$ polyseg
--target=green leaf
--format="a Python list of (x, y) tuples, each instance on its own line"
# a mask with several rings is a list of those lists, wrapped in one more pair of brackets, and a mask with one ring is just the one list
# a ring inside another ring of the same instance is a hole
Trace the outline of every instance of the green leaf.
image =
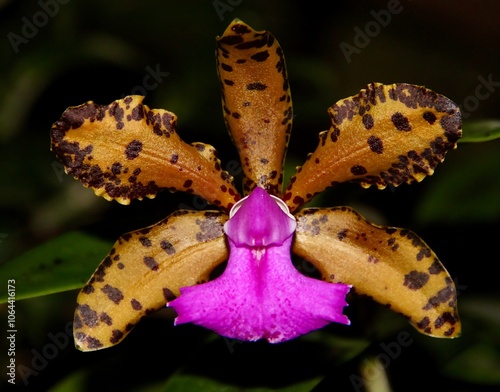
[[(214, 380), (209, 378), (192, 374), (185, 374), (179, 373), (172, 376), (164, 386), (163, 390), (170, 392), (188, 392), (193, 391), (216, 392), (238, 392), (243, 391), (241, 387), (237, 386), (221, 381)], [(279, 389), (282, 392), (299, 392), (311, 390), (320, 380), (320, 378), (301, 382)], [(267, 392), (276, 391), (276, 388), (256, 387), (254, 388), (245, 388), (244, 390), (248, 392)]]
[[(0, 266), (0, 281), (5, 282), (15, 280), (15, 299), (18, 300), (70, 290), (81, 288), (86, 282), (102, 260), (111, 249), (112, 243), (103, 240), (81, 232), (70, 232), (47, 242)], [(7, 303), (7, 290), (3, 290), (0, 294), (0, 303)]]
[(462, 143), (473, 142), (482, 142), (496, 139), (500, 137), (500, 120), (496, 119), (486, 119), (477, 121), (469, 122), (464, 122), (463, 127), (463, 137), (458, 141)]
[(70, 375), (64, 378), (54, 386), (51, 388), (51, 392), (65, 392), (69, 391), (76, 392), (85, 392), (85, 381), (87, 376), (88, 376), (87, 372), (83, 370), (79, 370), (70, 374)]
[(498, 153), (500, 146), (500, 139), (486, 143), (472, 143), (459, 146), (457, 151), (453, 151), (447, 156), (445, 164), (438, 168), (435, 175), (427, 180), (427, 186), (426, 190), (420, 199), (415, 212), (415, 221), (425, 225), (438, 223), (457, 224), (467, 222), (493, 222), (500, 217), (500, 204), (497, 199), (500, 194), (500, 184), (498, 180), (500, 173), (500, 161)]

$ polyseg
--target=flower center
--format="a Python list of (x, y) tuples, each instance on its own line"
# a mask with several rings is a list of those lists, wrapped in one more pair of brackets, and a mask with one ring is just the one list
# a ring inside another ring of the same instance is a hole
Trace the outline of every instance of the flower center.
[[(283, 201), (279, 198), (273, 195), (269, 195), (276, 203), (285, 214), (290, 217), (290, 218), (295, 220), (295, 218), (289, 211), (289, 209), (285, 202)], [(232, 218), (238, 211), (251, 195), (247, 195), (249, 196), (244, 197), (234, 204), (229, 213), (229, 218)]]
[(254, 248), (259, 247), (278, 246), (282, 245), (284, 241), (292, 236), (296, 227), (296, 219), (290, 212), (285, 203), (277, 197), (270, 195), (262, 188), (256, 188), (250, 195), (237, 202), (230, 211), (230, 219), (224, 224), (224, 230), (229, 239), (234, 242), (236, 246), (244, 246)]

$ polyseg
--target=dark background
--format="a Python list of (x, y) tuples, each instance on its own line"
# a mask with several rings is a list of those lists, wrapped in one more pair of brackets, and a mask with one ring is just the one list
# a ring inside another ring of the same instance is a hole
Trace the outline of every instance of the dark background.
[[(49, 129), (66, 108), (91, 100), (103, 105), (137, 90), (150, 69), (158, 69), (169, 74), (147, 93), (147, 106), (168, 109), (178, 115), (178, 132), (186, 142), (200, 141), (216, 146), (223, 164), (238, 159), (223, 122), (215, 63), (215, 36), (222, 34), (232, 18), (240, 18), (256, 29), (270, 30), (284, 49), (294, 105), (294, 127), (288, 153), (287, 176), (317, 146), (317, 133), (330, 127), (326, 109), (340, 99), (356, 94), (370, 82), (422, 84), (464, 106), (464, 134), (470, 122), (499, 118), (500, 56), (500, 4), (495, 1), (399, 1), (398, 12), (347, 60), (339, 45), (343, 43), (354, 46), (357, 33), (365, 30), (374, 19), (372, 11), (386, 10), (394, 1), (341, 1), (325, 3), (307, 1), (185, 1), (105, 2), (72, 0), (64, 4), (48, 2), (0, 1), (0, 264), (72, 229), (82, 229), (113, 242), (120, 234), (158, 222), (183, 203), (195, 207), (191, 195), (161, 193), (157, 198), (124, 206), (100, 199), (64, 173), (49, 148)], [(117, 347), (94, 353), (78, 353), (69, 342), (29, 382), (29, 387), (40, 390), (107, 390), (162, 390), (171, 374), (193, 374), (187, 385), (199, 376), (238, 388), (259, 387), (281, 389), (295, 384), (298, 391), (311, 388), (297, 383), (317, 378), (317, 390), (355, 390), (349, 378), (367, 355), (380, 353), (381, 342), (394, 342), (401, 331), (409, 331), (415, 343), (405, 348), (386, 368), (393, 390), (415, 391), (427, 387), (447, 391), (488, 391), (500, 386), (500, 307), (497, 275), (494, 268), (498, 261), (499, 185), (499, 141), (461, 144), (436, 171), (435, 175), (415, 185), (380, 191), (346, 183), (326, 192), (314, 202), (322, 206), (351, 205), (373, 222), (413, 229), (432, 247), (457, 283), (464, 333), (459, 340), (443, 341), (421, 336), (396, 315), (360, 297), (352, 307), (353, 328), (347, 332), (332, 325), (323, 332), (274, 347), (263, 343), (235, 344), (195, 327), (172, 328), (172, 314), (162, 314), (143, 320), (129, 337)], [(21, 334), (18, 343), (18, 363), (29, 365), (50, 340), (47, 335), (60, 333), (71, 319), (77, 292), (69, 292), (17, 302)], [(485, 97), (476, 95), (482, 78), (494, 81)], [(39, 27), (33, 31), (23, 27), (37, 15)], [(42, 18), (43, 3), (55, 15)], [(25, 43), (11, 44), (16, 34)], [(208, 384), (200, 384), (199, 390), (209, 390)], [(24, 388), (21, 377), (16, 387)]]

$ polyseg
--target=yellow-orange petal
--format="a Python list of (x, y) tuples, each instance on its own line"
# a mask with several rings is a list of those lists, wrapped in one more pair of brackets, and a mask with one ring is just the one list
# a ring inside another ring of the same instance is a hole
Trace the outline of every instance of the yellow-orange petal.
[(165, 306), (167, 302), (178, 296), (180, 287), (189, 286), (208, 281), (209, 273), (219, 264), (228, 258), (229, 252), (222, 226), (229, 217), (220, 211), (194, 211), (180, 210), (153, 226), (123, 235), (119, 238), (110, 252), (78, 295), (74, 323), (74, 336), (76, 347), (83, 351), (91, 351), (109, 347), (119, 343), (142, 317)]
[(107, 105), (98, 105), (92, 102), (67, 109), (59, 120), (53, 124), (51, 131), (51, 149), (64, 164), (66, 172), (81, 181), (84, 186), (92, 188), (96, 194), (110, 200), (114, 199), (123, 204), (129, 204), (132, 199), (152, 198), (163, 188), (173, 191), (182, 191), (198, 195), (227, 211), (241, 197), (233, 185), (233, 178), (226, 172), (221, 170), (220, 163), (212, 146), (201, 143), (186, 144), (178, 135), (175, 130), (177, 118), (174, 114), (162, 109), (151, 109), (143, 103), (144, 96), (129, 96)]
[(404, 83), (389, 85), (371, 83), (356, 96), (339, 101), (329, 109), (332, 124), (330, 130), (320, 133), (320, 140), (317, 149), (309, 155), (305, 164), (297, 170), (286, 190), (283, 198), (292, 211), (311, 200), (316, 194), (337, 183), (348, 181), (357, 181), (364, 187), (375, 185), (381, 190), (388, 185), (397, 186), (403, 183), (419, 182), (427, 176), (433, 174), (435, 167), (443, 161), (447, 151), (456, 147), (456, 142), (461, 136), (461, 116), (458, 106), (449, 99), (423, 87)]
[(283, 179), (282, 174), (283, 164), (292, 124), (292, 107), (291, 96), (283, 53), (276, 39), (268, 31), (256, 31), (240, 20), (234, 20), (227, 28), (222, 36), (217, 38), (217, 63), (222, 92), (223, 112), (228, 129), (239, 153), (245, 177), (243, 187), (245, 195), (258, 186), (264, 188), (267, 192), (276, 196), (281, 196)]
[(378, 226), (369, 223), (351, 208), (345, 207), (327, 208), (306, 208), (296, 214), (297, 224), (295, 240), (292, 246), (292, 252), (306, 259), (315, 265), (327, 281), (353, 285), (353, 290), (357, 293), (370, 296), (378, 302), (407, 317), (416, 329), (427, 335), (444, 338), (453, 338), (460, 335), (461, 329), (456, 300), (457, 294), (454, 282), (433, 251), (414, 233), (405, 229)]

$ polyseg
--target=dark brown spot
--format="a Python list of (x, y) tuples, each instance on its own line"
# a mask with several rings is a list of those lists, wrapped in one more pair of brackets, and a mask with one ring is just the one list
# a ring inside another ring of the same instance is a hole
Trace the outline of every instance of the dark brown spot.
[(98, 322), (98, 318), (97, 313), (93, 310), (87, 305), (78, 305), (77, 308), (82, 318), (84, 323), (89, 327), (93, 327), (97, 326)]
[[(334, 125), (333, 124), (332, 129), (330, 135), (331, 141), (336, 143), (340, 135), (340, 129)], [(322, 142), (323, 146), (325, 142), (323, 140)], [(325, 136), (326, 138), (326, 133)]]
[(428, 317), (424, 317), (421, 321), (416, 324), (419, 329), (424, 330), (428, 330), (428, 328), (430, 324), (430, 319)]
[(198, 242), (205, 242), (220, 237), (223, 233), (223, 225), (218, 221), (219, 213), (216, 213), (207, 211), (205, 214), (205, 219), (198, 219), (194, 222), (200, 227), (200, 232), (196, 233), (196, 238)]
[(267, 50), (256, 53), (250, 57), (257, 62), (262, 62), (267, 60), (269, 57), (270, 56)]
[(141, 244), (145, 247), (151, 247), (152, 245), (152, 243), (150, 239), (146, 237), (140, 237), (139, 240)]
[(167, 288), (163, 288), (163, 295), (166, 301), (168, 302), (173, 301), (176, 297), (171, 290)]
[(174, 247), (169, 241), (165, 240), (164, 240), (160, 242), (160, 247), (169, 255), (175, 254), (175, 252), (176, 252)]
[(131, 160), (137, 158), (142, 150), (143, 146), (142, 142), (141, 142), (137, 140), (133, 140), (132, 142), (128, 144), (125, 150), (125, 154), (127, 159)]
[(110, 339), (110, 342), (113, 344), (115, 344), (119, 342), (123, 337), (124, 336), (122, 331), (116, 329), (112, 331), (112, 335)]
[(157, 271), (159, 267), (158, 263), (156, 262), (154, 258), (147, 256), (145, 256), (143, 260), (147, 267), (154, 271)]
[(373, 263), (375, 264), (379, 262), (379, 259), (376, 257), (372, 255), (369, 255), (368, 258), (368, 262)]
[(207, 146), (202, 143), (198, 143), (194, 144), (194, 145), (198, 152), (204, 152), (206, 148), (206, 147)]
[(444, 271), (444, 268), (438, 259), (434, 259), (433, 263), (432, 264), (429, 268), (428, 270), (430, 274), (438, 274)]
[(364, 114), (362, 118), (362, 120), (364, 127), (368, 130), (369, 130), (374, 127), (374, 122), (373, 117), (369, 114)]
[(371, 150), (372, 151), (378, 154), (382, 154), (383, 152), (383, 145), (382, 140), (374, 136), (370, 136), (367, 141), (368, 144)]
[(396, 112), (391, 116), (391, 120), (395, 126), (399, 131), (411, 131), (411, 126), (410, 126), (408, 118), (401, 113), (400, 112)]
[(456, 111), (456, 112), (448, 116), (441, 117), (440, 124), (443, 129), (444, 129), (446, 138), (450, 143), (454, 144), (457, 140), (461, 138), (462, 134), (461, 128), (462, 126), (462, 118), (460, 112)]
[(138, 121), (142, 120), (144, 117), (144, 107), (141, 103), (134, 108), (132, 110), (132, 119)]
[(76, 313), (74, 317), (74, 322), (73, 327), (76, 331), (76, 329), (81, 329), (83, 326), (82, 320), (81, 319), (77, 313)]
[(109, 326), (111, 326), (113, 323), (112, 319), (106, 312), (102, 312), (99, 317), (99, 320)]
[(410, 274), (405, 275), (404, 280), (404, 286), (406, 286), (411, 290), (416, 290), (420, 289), (427, 283), (429, 279), (429, 275), (426, 273), (414, 270), (409, 273)]
[(357, 175), (363, 175), (367, 173), (367, 172), (366, 168), (360, 165), (354, 165), (356, 166), (352, 166), (350, 170), (352, 174)]
[(100, 290), (103, 292), (107, 295), (110, 300), (116, 304), (119, 304), (122, 299), (124, 298), (122, 292), (118, 289), (107, 284)]
[(347, 235), (348, 229), (346, 228), (337, 233), (337, 238), (341, 241), (345, 239)]
[(127, 233), (123, 235), (119, 238), (122, 239), (127, 242), (132, 238), (132, 234), (128, 233)]
[[(236, 34), (241, 35), (247, 34), (250, 33), (251, 30), (246, 25), (242, 24), (237, 24), (233, 25), (232, 29)], [(242, 40), (238, 41), (241, 42), (241, 41)], [(230, 35), (229, 37), (231, 37)], [(239, 38), (241, 38), (240, 36)]]
[(428, 310), (436, 307), (440, 304), (449, 301), (452, 297), (452, 299), (456, 299), (455, 291), (453, 287), (450, 285), (439, 291), (436, 296), (431, 297), (428, 302), (423, 308), (424, 310)]
[(112, 174), (115, 175), (115, 176), (120, 174), (122, 169), (122, 164), (119, 162), (117, 162), (112, 164), (111, 169)]
[(293, 203), (297, 205), (302, 205), (306, 202), (305, 201), (302, 197), (298, 196), (295, 196), (293, 200)]
[(428, 248), (421, 248), (417, 254), (416, 257), (417, 261), (421, 261), (424, 257), (430, 257), (431, 255), (431, 250)]
[(253, 82), (255, 83), (250, 83), (246, 85), (247, 90), (256, 90), (261, 91), (266, 89), (267, 87), (265, 84), (257, 82)]
[(437, 119), (434, 113), (428, 111), (423, 114), (424, 121), (425, 119), (429, 124), (433, 125), (436, 120)]
[(132, 299), (131, 301), (131, 305), (134, 310), (138, 311), (142, 309), (142, 304), (138, 301), (136, 299)]
[(436, 319), (434, 324), (435, 328), (440, 328), (444, 325), (448, 323), (448, 324), (452, 325), (456, 324), (457, 320), (455, 316), (452, 313), (448, 312), (444, 312), (443, 314)]
[(89, 337), (91, 336), (86, 336), (85, 339), (84, 339), (87, 344), (87, 347), (90, 349), (97, 349), (102, 347), (103, 345), (97, 338)]

